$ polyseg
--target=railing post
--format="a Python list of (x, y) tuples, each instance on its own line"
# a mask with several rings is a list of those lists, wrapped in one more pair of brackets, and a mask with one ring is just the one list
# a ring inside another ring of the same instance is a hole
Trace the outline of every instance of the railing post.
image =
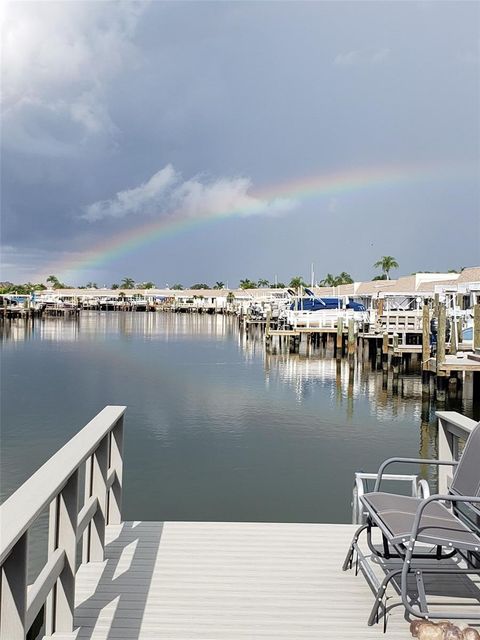
[[(448, 429), (448, 423), (443, 418), (439, 417), (438, 420), (438, 460), (455, 461), (454, 440), (453, 434)], [(438, 492), (445, 495), (448, 491), (448, 484), (452, 477), (452, 471), (450, 467), (442, 465), (438, 467)]]
[[(92, 473), (93, 455), (86, 459), (85, 466), (84, 491), (84, 503), (86, 503), (92, 494)], [(89, 523), (82, 538), (82, 563), (89, 563), (90, 547), (90, 535), (91, 523)]]
[[(57, 514), (58, 510), (58, 496), (50, 503), (49, 512), (48, 548), (48, 555), (55, 551), (57, 544), (57, 526), (58, 518)], [(45, 635), (48, 636), (54, 634), (54, 620), (55, 610), (54, 601), (56, 589), (56, 585), (47, 598), (45, 608)]]
[(11, 640), (24, 640), (27, 630), (25, 626), (27, 583), (27, 563), (28, 541), (28, 532), (25, 532), (19, 539), (3, 564), (1, 571), (0, 625), (0, 638)]
[(110, 469), (115, 470), (115, 480), (110, 491), (108, 503), (108, 524), (121, 524), (121, 518), (122, 498), (123, 482), (123, 415), (111, 431), (110, 448)]
[(107, 505), (107, 480), (109, 453), (109, 440), (110, 434), (107, 434), (102, 440), (93, 455), (91, 484), (92, 488), (92, 495), (98, 498), (98, 508), (92, 520), (89, 530), (89, 561), (104, 561), (105, 529)]
[(78, 511), (78, 470), (72, 474), (58, 497), (57, 512), (57, 542), (56, 547), (65, 550), (65, 564), (57, 582), (55, 590), (55, 603), (54, 608), (55, 612), (54, 627), (54, 632), (71, 632), (73, 628), (75, 589), (76, 557), (77, 544), (76, 539)]

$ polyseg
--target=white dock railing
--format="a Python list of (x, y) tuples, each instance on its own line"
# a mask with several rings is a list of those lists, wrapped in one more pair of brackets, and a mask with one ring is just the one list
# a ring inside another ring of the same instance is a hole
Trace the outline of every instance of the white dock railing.
[[(73, 626), (77, 545), (83, 541), (82, 562), (104, 561), (105, 524), (117, 524), (121, 522), (123, 433), (123, 417), (126, 406), (107, 406), (90, 422), (21, 486), (0, 508), (0, 565), (1, 569), (0, 622), (0, 639), (23, 640), (45, 604), (45, 633), (49, 635), (55, 632), (72, 632)], [(32, 524), (47, 507), (49, 507), (48, 561), (32, 585), (27, 586), (28, 556), (28, 531)], [(78, 512), (79, 470), (85, 464), (85, 505)]]
[[(437, 411), (436, 415), (438, 419), (438, 460), (457, 461), (460, 456), (459, 442), (466, 440), (471, 432), (478, 423), (477, 422), (454, 411)], [(452, 468), (445, 466), (440, 466), (438, 470), (438, 493), (442, 494), (446, 494), (452, 479)]]

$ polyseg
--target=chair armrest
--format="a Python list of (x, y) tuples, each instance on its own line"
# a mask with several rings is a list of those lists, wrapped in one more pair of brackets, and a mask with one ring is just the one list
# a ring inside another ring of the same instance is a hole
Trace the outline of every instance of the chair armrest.
[(421, 464), (438, 465), (436, 466), (443, 465), (454, 466), (458, 465), (458, 461), (442, 461), (434, 459), (408, 458), (398, 457), (394, 457), (386, 460), (382, 463), (377, 474), (377, 478), (374, 489), (376, 493), (379, 489), (383, 474), (386, 468), (390, 465), (394, 463), (414, 463)]
[(448, 494), (447, 495), (435, 494), (421, 501), (418, 507), (412, 529), (411, 538), (411, 542), (415, 543), (417, 536), (422, 514), (427, 505), (432, 502), (439, 501), (474, 503), (480, 504), (480, 496), (468, 496)]

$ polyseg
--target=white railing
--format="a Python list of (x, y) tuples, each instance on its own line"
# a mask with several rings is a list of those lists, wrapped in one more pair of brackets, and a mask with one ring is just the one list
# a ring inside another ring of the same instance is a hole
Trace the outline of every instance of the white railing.
[(422, 331), (423, 314), (422, 310), (413, 311), (385, 311), (378, 319), (378, 323), (382, 329), (384, 329), (388, 332), (415, 331)]
[[(104, 561), (105, 525), (121, 523), (123, 435), (123, 416), (126, 408), (121, 406), (107, 406), (74, 437), (23, 484), (0, 508), (0, 565), (1, 569), (0, 622), (0, 640), (24, 640), (29, 629), (45, 604), (45, 634), (50, 635), (56, 632), (72, 632), (73, 625), (77, 544), (83, 542), (82, 562)], [(32, 585), (27, 586), (28, 559), (28, 530), (45, 508), (49, 507), (48, 561)], [(83, 508), (78, 511), (79, 471), (85, 465), (85, 496)]]
[[(453, 411), (437, 411), (436, 415), (438, 419), (438, 460), (455, 461), (459, 460), (459, 442), (466, 440), (471, 432), (478, 423), (473, 420)], [(438, 468), (438, 493), (442, 494), (446, 494), (452, 479), (452, 468), (444, 466)]]
[(368, 312), (358, 312), (351, 310), (333, 309), (314, 311), (300, 310), (288, 310), (286, 315), (287, 323), (291, 325), (295, 329), (300, 327), (311, 328), (320, 328), (336, 330), (340, 317), (344, 323), (346, 328), (349, 320), (353, 318), (355, 321), (355, 332), (360, 324), (368, 320)]

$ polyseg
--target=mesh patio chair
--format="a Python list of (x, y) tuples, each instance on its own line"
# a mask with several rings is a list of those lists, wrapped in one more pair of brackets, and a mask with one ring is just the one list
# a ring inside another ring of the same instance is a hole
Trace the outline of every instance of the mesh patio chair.
[[(382, 463), (379, 469), (374, 491), (363, 495), (360, 499), (367, 515), (367, 522), (356, 531), (343, 565), (343, 571), (352, 568), (355, 554), (360, 561), (362, 570), (375, 593), (375, 601), (368, 622), (369, 626), (378, 621), (380, 612), (386, 613), (386, 607), (383, 602), (388, 584), (400, 576), (400, 592), (403, 605), (409, 614), (422, 618), (464, 618), (466, 614), (455, 611), (430, 611), (424, 581), (424, 575), (435, 574), (438, 580), (439, 575), (480, 575), (480, 422), (469, 435), (460, 462), (401, 458), (391, 458)], [(437, 494), (424, 499), (383, 492), (379, 490), (385, 469), (393, 463), (411, 463), (455, 466), (455, 472), (448, 494), (444, 495)], [(365, 529), (367, 533), (367, 541), (373, 560), (387, 565), (389, 560), (398, 558), (396, 567), (388, 571), (380, 583), (372, 578), (374, 574), (363, 566), (366, 560), (358, 545), (359, 536)], [(381, 531), (383, 544), (379, 547), (372, 543), (372, 530), (375, 526)], [(408, 593), (413, 577), (416, 584), (415, 594)], [(467, 615), (471, 619), (480, 619), (480, 612)], [(444, 563), (447, 558), (453, 562)]]

